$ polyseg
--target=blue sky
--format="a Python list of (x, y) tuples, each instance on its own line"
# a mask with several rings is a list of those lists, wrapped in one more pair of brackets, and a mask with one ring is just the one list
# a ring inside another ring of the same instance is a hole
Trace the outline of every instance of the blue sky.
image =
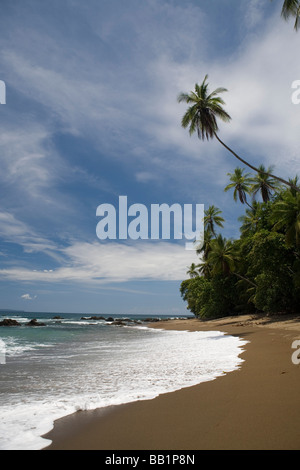
[(119, 195), (127, 195), (129, 204), (138, 203), (146, 205), (167, 203), (215, 205), (221, 209), (226, 222), (222, 233), (228, 237), (237, 237), (239, 233), (237, 218), (243, 213), (243, 207), (233, 201), (232, 194), (224, 192), (228, 176), (239, 163), (217, 142), (201, 142), (179, 126), (186, 105), (177, 103), (178, 93), (189, 91), (208, 74), (211, 89), (221, 86), (229, 89), (224, 97), (232, 122), (220, 125), (220, 135), (227, 144), (254, 164), (275, 165), (274, 173), (287, 178), (299, 173), (299, 126), (300, 106), (291, 103), (292, 81), (300, 79), (299, 52), (300, 35), (293, 31), (293, 22), (284, 22), (280, 17), (281, 1), (257, 0), (192, 0), (188, 1), (164, 0), (52, 0), (2, 0), (0, 24), (1, 47), (0, 78), (6, 85), (6, 105), (0, 105), (0, 158), (1, 162), (0, 185), (0, 308), (58, 312), (176, 314), (187, 312), (179, 293), (179, 287), (191, 262), (198, 262), (195, 253), (184, 249), (184, 243), (176, 240), (100, 241), (96, 235), (96, 207), (104, 202), (117, 206)]

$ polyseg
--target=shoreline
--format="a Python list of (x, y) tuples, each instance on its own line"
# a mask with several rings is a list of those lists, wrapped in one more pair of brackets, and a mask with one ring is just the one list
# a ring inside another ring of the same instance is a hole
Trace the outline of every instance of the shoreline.
[(244, 361), (237, 370), (228, 373), (214, 380), (161, 395), (151, 400), (145, 400), (89, 411), (81, 411), (55, 421), (53, 429), (43, 437), (52, 441), (44, 450), (146, 450), (168, 450), (269, 449), (300, 449), (300, 395), (298, 391), (300, 367), (292, 362), (292, 344), (295, 339), (300, 339), (300, 316), (275, 316), (244, 315), (204, 321), (196, 319), (162, 321), (147, 326), (152, 328), (194, 331), (221, 331), (248, 341), (240, 356)]

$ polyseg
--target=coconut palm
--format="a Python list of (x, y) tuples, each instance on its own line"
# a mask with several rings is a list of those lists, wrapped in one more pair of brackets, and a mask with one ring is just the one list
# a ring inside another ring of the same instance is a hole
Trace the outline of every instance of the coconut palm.
[[(209, 93), (207, 80), (209, 75), (206, 75), (201, 85), (195, 83), (195, 90), (190, 92), (189, 94), (184, 93), (180, 93), (178, 97), (178, 102), (185, 102), (190, 105), (183, 117), (181, 123), (183, 128), (189, 127), (189, 131), (190, 135), (197, 131), (198, 138), (202, 140), (215, 138), (230, 152), (241, 162), (257, 172), (262, 172), (260, 170), (249, 163), (239, 156), (219, 138), (217, 133), (219, 129), (217, 121), (218, 118), (225, 122), (229, 122), (231, 119), (230, 115), (223, 109), (224, 101), (217, 95), (226, 91), (228, 91), (224, 88), (218, 88), (211, 93)], [(270, 174), (266, 174), (270, 177), (274, 178), (283, 183), (289, 186), (293, 186), (290, 183), (281, 178)], [(300, 192), (299, 188), (296, 189)]]
[(300, 245), (300, 195), (298, 194), (294, 195), (288, 191), (282, 196), (282, 200), (277, 202), (274, 207), (273, 212), (274, 230), (283, 229), (285, 233), (287, 245), (291, 246), (295, 243), (296, 245)]
[(211, 274), (211, 266), (207, 259), (205, 260), (199, 264), (199, 273), (205, 278), (209, 278)]
[(283, 4), (281, 14), (284, 19), (287, 20), (291, 17), (295, 17), (295, 22), (294, 27), (297, 32), (299, 26), (300, 12), (300, 1), (298, 0), (285, 0)]
[[(294, 178), (291, 178), (289, 179), (290, 183), (299, 188), (299, 179), (297, 174)], [(296, 196), (297, 192), (292, 188), (290, 188), (290, 190), (293, 196)]]
[(233, 274), (244, 281), (245, 281), (253, 286), (257, 285), (247, 278), (236, 272), (236, 268), (239, 261), (239, 256), (236, 249), (231, 241), (220, 235), (212, 241), (211, 250), (208, 256), (207, 262), (211, 267), (211, 274), (222, 274), (226, 276)]
[(201, 254), (203, 253), (203, 256), (202, 256), (204, 260), (207, 260), (208, 254), (211, 248), (211, 242), (213, 238), (213, 234), (212, 234), (211, 230), (204, 230), (203, 243), (196, 249), (196, 253), (200, 255)]
[(233, 197), (236, 202), (238, 198), (242, 204), (247, 204), (251, 208), (247, 201), (247, 194), (249, 194), (251, 190), (251, 184), (252, 180), (249, 173), (243, 174), (244, 170), (239, 167), (235, 169), (234, 173), (226, 173), (230, 178), (231, 183), (226, 186), (224, 190), (226, 192), (231, 189), (234, 189)]
[(258, 213), (259, 203), (255, 201), (254, 200), (253, 207), (250, 209), (246, 209), (246, 212), (245, 210), (246, 215), (240, 216), (238, 219), (242, 224), (240, 228), (242, 235), (247, 235), (251, 233), (255, 233), (257, 229), (258, 223), (260, 219), (259, 218)]
[(232, 242), (221, 235), (219, 235), (213, 240), (212, 240), (210, 253), (209, 253), (207, 261), (211, 266), (212, 270), (212, 274), (216, 274), (221, 273), (227, 276), (230, 272), (234, 270), (236, 260), (233, 248)]
[(193, 278), (199, 276), (199, 271), (198, 273), (197, 268), (200, 266), (193, 263), (192, 263), (187, 272), (187, 274), (191, 277), (189, 278)]
[(273, 178), (267, 175), (273, 171), (273, 165), (266, 170), (263, 164), (258, 167), (261, 171), (253, 178), (253, 184), (252, 188), (253, 198), (255, 198), (259, 192), (262, 198), (263, 202), (268, 202), (271, 198), (273, 192), (279, 189), (280, 185), (278, 181)]
[(212, 204), (208, 209), (204, 211), (204, 228), (209, 231), (215, 236), (216, 235), (215, 230), (215, 225), (217, 225), (222, 228), (223, 228), (223, 224), (224, 220), (219, 214), (223, 212)]

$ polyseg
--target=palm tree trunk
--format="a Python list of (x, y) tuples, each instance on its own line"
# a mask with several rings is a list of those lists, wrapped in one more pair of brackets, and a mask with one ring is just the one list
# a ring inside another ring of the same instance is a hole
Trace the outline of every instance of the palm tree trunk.
[(289, 186), (298, 192), (300, 192), (300, 188), (299, 188), (291, 183), (281, 178), (271, 174), (262, 171), (250, 164), (240, 157), (229, 147), (220, 139), (216, 133), (214, 133), (215, 136), (218, 141), (230, 152), (241, 162), (249, 167), (253, 170), (264, 175), (266, 175), (275, 179), (279, 181), (284, 184)]
[(256, 287), (258, 286), (253, 282), (251, 281), (247, 278), (235, 272), (231, 272), (235, 275), (241, 279), (247, 282), (253, 286)]

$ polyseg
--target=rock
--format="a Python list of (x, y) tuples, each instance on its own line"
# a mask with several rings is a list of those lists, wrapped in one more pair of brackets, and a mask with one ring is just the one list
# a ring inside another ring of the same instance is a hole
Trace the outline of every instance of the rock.
[(105, 317), (105, 321), (112, 322), (114, 321), (114, 318), (110, 317), (106, 318)]
[(45, 323), (39, 322), (38, 323), (37, 319), (33, 319), (26, 324), (28, 326), (45, 326)]
[(147, 318), (143, 320), (146, 322), (156, 322), (160, 321), (160, 318)]
[(0, 326), (20, 326), (20, 323), (15, 320), (11, 319), (5, 319), (0, 322)]
[(89, 317), (81, 317), (81, 320), (104, 320), (106, 319), (102, 316), (93, 316)]
[(112, 323), (112, 325), (122, 326), (126, 326), (126, 323), (124, 321), (120, 320), (114, 320)]
[(53, 319), (56, 319), (59, 320), (64, 318), (58, 315), (56, 316), (54, 316)]

